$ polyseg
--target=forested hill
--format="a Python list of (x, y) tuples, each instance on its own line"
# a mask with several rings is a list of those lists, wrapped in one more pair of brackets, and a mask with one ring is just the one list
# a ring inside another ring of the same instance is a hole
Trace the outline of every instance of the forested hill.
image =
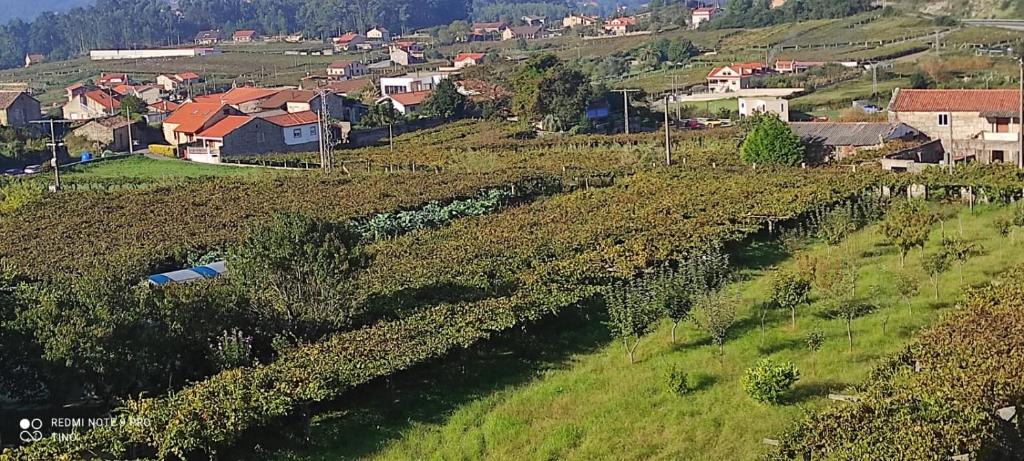
[(93, 0), (0, 0), (0, 24), (6, 23), (12, 19), (19, 18), (29, 20), (46, 11), (66, 11), (75, 7), (84, 6), (92, 4)]
[[(84, 53), (91, 49), (139, 47), (189, 42), (197, 31), (205, 29), (220, 29), (226, 33), (242, 28), (254, 28), (265, 34), (278, 34), (302, 32), (312, 37), (330, 37), (347, 30), (366, 30), (375, 26), (384, 26), (395, 31), (414, 29), (449, 23), (454, 20), (471, 18), (473, 8), (485, 10), (499, 4), (504, 8), (520, 3), (498, 0), (180, 0), (174, 12), (167, 0), (96, 0), (96, 5), (76, 8), (62, 13), (43, 13), (30, 22), (16, 19), (0, 28), (0, 68), (13, 67), (22, 64), (26, 53), (43, 53), (52, 58), (61, 58)], [(554, 5), (566, 6), (565, 0), (530, 0), (529, 4), (521, 4), (516, 12)], [(49, 2), (85, 0), (43, 0)]]

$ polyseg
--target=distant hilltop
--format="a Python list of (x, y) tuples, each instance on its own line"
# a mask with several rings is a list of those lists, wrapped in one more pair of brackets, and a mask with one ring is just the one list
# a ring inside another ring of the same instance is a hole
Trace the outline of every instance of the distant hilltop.
[(33, 0), (31, 1), (12, 1), (4, 8), (0, 8), (0, 24), (5, 24), (14, 18), (19, 18), (27, 22), (31, 22), (35, 17), (44, 12), (49, 11), (61, 12), (69, 10), (76, 7), (92, 5), (95, 0)]

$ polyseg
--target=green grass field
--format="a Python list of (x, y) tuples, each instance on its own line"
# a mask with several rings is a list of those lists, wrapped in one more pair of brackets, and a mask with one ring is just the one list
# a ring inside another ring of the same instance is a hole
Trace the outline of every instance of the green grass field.
[(149, 179), (157, 180), (168, 179), (177, 179), (218, 176), (230, 176), (264, 174), (279, 174), (283, 171), (258, 168), (212, 165), (171, 159), (165, 160), (158, 160), (140, 156), (103, 161), (88, 165), (72, 166), (63, 177), (70, 179)]
[[(621, 345), (607, 337), (600, 311), (586, 311), (554, 320), (514, 339), (500, 338), (482, 350), (461, 351), (443, 364), (427, 364), (370, 389), (358, 389), (337, 406), (342, 409), (314, 421), (311, 448), (278, 453), (279, 460), (534, 459), (675, 459), (702, 460), (758, 458), (765, 448), (761, 439), (776, 436), (805, 410), (842, 403), (828, 401), (825, 396), (864, 379), (878, 359), (903, 347), (917, 331), (953, 305), (963, 288), (955, 268), (940, 278), (940, 301), (933, 301), (927, 278), (922, 279), (921, 294), (912, 300), (913, 313), (893, 290), (891, 272), (899, 270), (898, 252), (881, 241), (875, 225), (851, 235), (840, 247), (829, 251), (817, 243), (801, 253), (817, 257), (836, 257), (847, 252), (859, 268), (862, 297), (872, 285), (879, 287), (878, 310), (853, 322), (855, 350), (849, 353), (843, 321), (822, 317), (820, 300), (799, 309), (796, 330), (790, 327), (788, 313), (778, 312), (769, 315), (763, 336), (753, 307), (767, 297), (773, 265), (792, 266), (796, 258), (785, 259), (778, 246), (755, 243), (738, 262), (744, 279), (733, 286), (742, 297), (738, 318), (720, 359), (707, 336), (687, 324), (680, 328), (679, 344), (670, 344), (667, 323), (644, 339), (638, 351), (638, 363), (629, 365)], [(965, 285), (978, 285), (1024, 258), (1024, 241), (1013, 244), (995, 232), (992, 221), (1011, 212), (1006, 208), (978, 208), (972, 216), (966, 209), (933, 230), (927, 249), (932, 252), (939, 244), (941, 233), (960, 233), (983, 248), (964, 268)], [(781, 406), (757, 404), (743, 392), (739, 380), (744, 370), (763, 357), (795, 361), (802, 377)], [(681, 397), (668, 391), (664, 375), (673, 365), (691, 374), (697, 390)], [(805, 347), (804, 336), (815, 327), (826, 333), (825, 346), (815, 354)], [(917, 249), (907, 259), (907, 268), (917, 268), (922, 254)]]

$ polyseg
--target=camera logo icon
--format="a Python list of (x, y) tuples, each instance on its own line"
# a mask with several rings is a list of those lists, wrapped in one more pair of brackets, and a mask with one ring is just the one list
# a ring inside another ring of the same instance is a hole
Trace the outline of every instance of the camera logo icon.
[(38, 441), (42, 439), (43, 435), (41, 431), (44, 422), (38, 418), (29, 419), (25, 418), (20, 420), (19, 425), (21, 431), (19, 435), (20, 440), (25, 443)]

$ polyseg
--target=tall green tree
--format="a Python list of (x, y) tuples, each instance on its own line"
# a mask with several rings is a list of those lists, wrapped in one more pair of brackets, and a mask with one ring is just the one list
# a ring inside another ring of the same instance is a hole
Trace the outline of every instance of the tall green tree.
[(516, 70), (511, 79), (513, 92), (512, 111), (522, 119), (532, 121), (553, 120), (554, 124), (565, 127), (575, 126), (585, 118), (585, 112), (592, 95), (590, 80), (585, 74), (566, 65), (552, 54), (537, 55), (523, 64)]
[(792, 130), (788, 124), (772, 114), (758, 115), (752, 129), (746, 136), (741, 147), (741, 159), (748, 164), (767, 165), (779, 165), (794, 166), (800, 164), (804, 159), (805, 148), (801, 140)]
[(462, 117), (464, 115), (466, 103), (466, 98), (463, 94), (459, 93), (454, 83), (447, 79), (440, 82), (429, 97), (424, 103), (424, 111), (429, 115), (449, 119)]

